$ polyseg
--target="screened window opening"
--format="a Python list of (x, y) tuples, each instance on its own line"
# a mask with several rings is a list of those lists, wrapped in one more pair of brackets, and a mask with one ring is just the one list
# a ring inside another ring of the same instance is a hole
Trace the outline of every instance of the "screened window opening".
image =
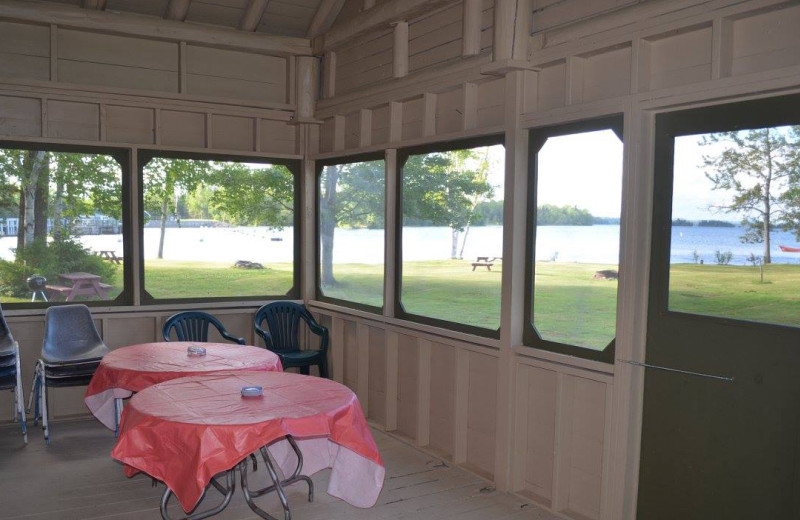
[(3, 304), (66, 301), (82, 302), (101, 301), (111, 302), (119, 297), (125, 287), (122, 262), (124, 257), (123, 212), (123, 167), (113, 156), (99, 153), (80, 153), (39, 149), (20, 149), (0, 148), (0, 298)]
[(800, 170), (800, 126), (765, 126), (750, 129), (676, 136), (673, 147), (673, 186), (669, 276), (669, 310), (784, 325), (800, 326), (800, 315), (797, 304), (800, 291)]
[(167, 300), (218, 298), (251, 298), (291, 294), (296, 285), (296, 193), (295, 176), (285, 164), (167, 157), (152, 157), (144, 164), (142, 173), (144, 285), (146, 298)]
[(531, 150), (536, 154), (535, 207), (535, 226), (532, 299), (530, 321), (537, 336), (537, 340), (598, 351), (603, 351), (615, 337), (619, 251), (623, 146), (620, 138), (611, 128), (595, 128), (588, 131), (581, 129), (573, 133), (544, 135), (539, 141), (541, 148)]
[(366, 160), (353, 162), (324, 165), (320, 171), (318, 187), (319, 273), (319, 288), (322, 298), (336, 300), (374, 308), (381, 308), (383, 304), (385, 237), (385, 160)]
[(454, 324), (482, 334), (499, 329), (503, 234), (503, 207), (505, 164), (505, 150), (503, 145), (495, 144), (410, 154), (402, 166), (401, 183), (401, 249), (400, 314), (412, 315), (412, 319), (430, 320), (439, 325)]

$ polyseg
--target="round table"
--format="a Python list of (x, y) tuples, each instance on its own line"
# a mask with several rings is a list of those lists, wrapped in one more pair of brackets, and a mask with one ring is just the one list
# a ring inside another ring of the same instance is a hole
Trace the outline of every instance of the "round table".
[[(213, 476), (228, 470), (228, 481), (232, 481), (231, 473), (238, 468), (242, 474), (242, 484), (248, 504), (254, 507), (247, 492), (245, 460), (252, 453), (261, 451), (274, 484), (270, 491), (280, 487), (263, 448), (269, 444), (269, 452), (290, 480), (296, 481), (325, 468), (332, 468), (327, 492), (357, 507), (371, 507), (376, 501), (382, 487), (385, 471), (381, 458), (356, 396), (350, 389), (331, 380), (282, 372), (238, 372), (226, 374), (197, 376), (176, 379), (147, 388), (133, 397), (124, 410), (119, 439), (111, 455), (125, 464), (129, 476), (141, 471), (165, 483), (168, 487), (163, 504), (174, 492), (185, 512), (193, 511), (210, 482), (220, 489)], [(240, 395), (243, 386), (262, 386), (264, 397), (246, 398)]]
[[(282, 371), (281, 363), (277, 355), (267, 349), (251, 346), (243, 346), (227, 343), (173, 342), (155, 342), (128, 346), (113, 350), (104, 356), (87, 389), (84, 400), (91, 412), (105, 425), (113, 431), (116, 427), (118, 410), (115, 399), (124, 399), (153, 385), (177, 378), (196, 375), (245, 370), (250, 371)], [(199, 357), (189, 356), (187, 350), (192, 344), (206, 348), (206, 355)]]

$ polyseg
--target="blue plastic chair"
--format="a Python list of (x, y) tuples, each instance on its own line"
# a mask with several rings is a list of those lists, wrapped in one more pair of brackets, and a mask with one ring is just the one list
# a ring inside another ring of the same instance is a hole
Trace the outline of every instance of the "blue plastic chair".
[(232, 342), (242, 345), (246, 344), (245, 339), (241, 337), (235, 337), (227, 332), (225, 328), (218, 318), (210, 314), (199, 311), (186, 311), (174, 315), (167, 319), (162, 330), (162, 334), (165, 341), (171, 341), (171, 333), (174, 329), (178, 341), (208, 342), (208, 338), (209, 326), (212, 325), (216, 328), (222, 337)]
[(50, 433), (48, 420), (47, 389), (53, 387), (71, 387), (88, 385), (102, 358), (109, 350), (102, 340), (96, 328), (91, 314), (87, 306), (80, 304), (48, 307), (45, 317), (45, 334), (40, 358), (37, 362), (34, 374), (33, 386), (28, 405), (29, 411), (35, 398), (34, 426), (41, 417), (46, 443), (50, 444)]
[[(327, 328), (318, 324), (308, 310), (302, 305), (286, 301), (268, 303), (262, 307), (255, 313), (254, 324), (256, 333), (264, 339), (266, 348), (278, 355), (284, 368), (299, 367), (302, 374), (309, 375), (309, 366), (318, 365), (321, 378), (328, 378), (328, 368), (327, 353), (329, 340)], [(319, 350), (305, 349), (301, 348), (299, 333), (301, 320), (305, 322), (311, 332), (321, 338), (321, 345)]]
[(19, 348), (11, 333), (2, 311), (2, 307), (0, 307), (0, 390), (10, 390), (15, 393), (14, 400), (14, 421), (19, 420), (24, 442), (27, 445), (26, 415), (25, 414), (23, 393), (22, 389)]

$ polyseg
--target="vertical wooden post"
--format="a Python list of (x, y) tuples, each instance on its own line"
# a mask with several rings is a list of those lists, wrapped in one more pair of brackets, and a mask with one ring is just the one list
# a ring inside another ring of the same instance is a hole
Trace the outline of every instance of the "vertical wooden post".
[(296, 85), (297, 115), (297, 120), (302, 121), (314, 119), (314, 108), (317, 96), (317, 76), (316, 71), (318, 66), (318, 62), (316, 58), (307, 56), (301, 56), (296, 58), (297, 79)]
[(731, 75), (733, 46), (733, 29), (731, 20), (724, 18), (718, 18), (713, 21), (712, 32), (712, 79), (720, 79)]
[(409, 68), (409, 28), (407, 22), (397, 22), (394, 26), (393, 68), (393, 77), (398, 78), (404, 77), (408, 74)]
[(360, 109), (359, 116), (359, 145), (361, 148), (370, 146), (372, 139), (372, 110), (368, 109)]
[(417, 381), (418, 385), (417, 392), (418, 399), (417, 406), (417, 423), (416, 442), (418, 446), (427, 446), (430, 441), (430, 409), (431, 387), (431, 359), (432, 345), (430, 340), (420, 338), (418, 341), (418, 354)]
[(344, 384), (344, 377), (345, 371), (344, 367), (345, 359), (344, 328), (344, 320), (336, 316), (332, 316), (331, 325), (331, 329), (330, 348), (332, 352), (332, 364), (333, 368), (332, 373), (333, 379), (338, 382)]
[(58, 82), (58, 26), (54, 24), (50, 24), (50, 82)]
[(341, 115), (335, 115), (334, 118), (334, 128), (333, 147), (334, 151), (340, 151), (345, 149), (345, 125), (346, 121), (345, 116)]
[(436, 131), (436, 123), (437, 95), (432, 93), (425, 93), (424, 96), (423, 119), (422, 127), (422, 134), (426, 137), (435, 135)]
[(496, 0), (494, 10), (494, 29), (493, 52), (493, 61), (525, 60), (527, 51), (527, 41), (529, 34), (529, 19), (530, 13), (528, 9), (526, 0)]
[(403, 109), (403, 103), (393, 101), (389, 103), (389, 142), (401, 141), (402, 137)]
[[(301, 236), (302, 252), (300, 260), (301, 264), (302, 282), (301, 292), (302, 298), (306, 301), (313, 300), (316, 296), (317, 283), (316, 274), (317, 244), (316, 231), (316, 165), (315, 161), (306, 156), (302, 162), (302, 181), (301, 185), (302, 191)], [(301, 138), (306, 143), (311, 125), (298, 125)]]
[(480, 53), (481, 41), (481, 24), (483, 0), (463, 0), (462, 56), (472, 56)]
[(455, 464), (462, 464), (466, 462), (467, 456), (468, 403), (469, 381), (469, 351), (462, 348), (456, 348), (456, 358), (454, 423), (454, 447), (453, 460)]
[(326, 53), (323, 59), (323, 98), (328, 99), (335, 97), (336, 88), (335, 84), (336, 80), (336, 67), (337, 55), (335, 51), (331, 51)]
[(355, 391), (362, 406), (365, 416), (369, 416), (369, 357), (370, 353), (369, 336), (369, 327), (366, 323), (359, 321), (356, 326), (357, 336), (357, 347), (358, 351), (357, 362), (357, 387)]
[(398, 198), (397, 187), (398, 169), (396, 149), (386, 149), (385, 154), (386, 175), (385, 206), (385, 244), (384, 295), (383, 316), (394, 317), (395, 313), (395, 282), (396, 271), (398, 267), (396, 261), (396, 251), (397, 221), (396, 215)]
[(178, 69), (179, 79), (178, 92), (184, 95), (187, 91), (187, 45), (185, 41), (180, 41), (178, 50), (179, 66), (179, 71)]
[(478, 86), (474, 83), (464, 83), (464, 98), (463, 102), (464, 108), (463, 126), (464, 130), (476, 129), (478, 125), (477, 117), (478, 99)]

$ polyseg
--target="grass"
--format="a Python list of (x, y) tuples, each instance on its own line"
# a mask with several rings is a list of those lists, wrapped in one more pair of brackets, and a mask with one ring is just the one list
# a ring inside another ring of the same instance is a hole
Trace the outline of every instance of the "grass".
[[(783, 264), (765, 266), (765, 281), (761, 284), (758, 267), (678, 264), (671, 267), (670, 309), (684, 312), (800, 326), (800, 266)], [(594, 272), (614, 266), (542, 262), (536, 265), (536, 290), (534, 296), (534, 320), (536, 328), (545, 339), (597, 349), (603, 349), (615, 335), (617, 281), (593, 280)], [(491, 272), (481, 267), (472, 272), (471, 261), (446, 260), (442, 261), (408, 262), (403, 265), (402, 303), (407, 312), (492, 329), (499, 327), (502, 262), (496, 262)], [(156, 298), (186, 298), (255, 296), (286, 293), (293, 284), (292, 264), (272, 264), (261, 270), (236, 269), (225, 263), (147, 260), (145, 277), (147, 291)], [(336, 285), (322, 288), (327, 296), (380, 307), (382, 303), (383, 267), (378, 265), (354, 264), (337, 264), (335, 268)], [(25, 302), (26, 298), (4, 298), (2, 303)], [(121, 269), (112, 285), (122, 287)]]

